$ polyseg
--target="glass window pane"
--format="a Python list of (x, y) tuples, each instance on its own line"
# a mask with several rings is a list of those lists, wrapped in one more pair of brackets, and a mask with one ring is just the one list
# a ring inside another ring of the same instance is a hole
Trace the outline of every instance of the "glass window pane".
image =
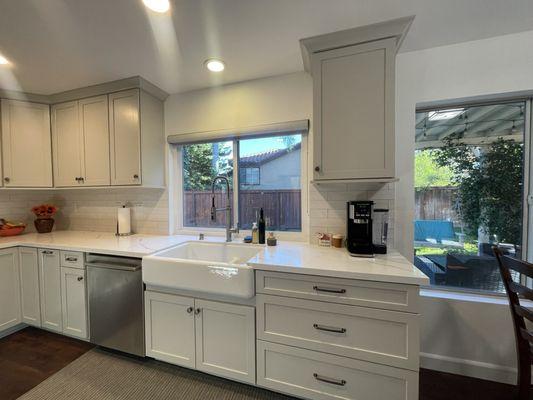
[[(232, 200), (233, 178), (233, 143), (229, 141), (221, 142), (197, 144), (183, 146), (182, 152), (183, 164), (183, 226), (188, 227), (225, 227), (226, 219), (224, 212), (217, 212), (215, 221), (211, 221), (211, 201), (212, 195), (211, 188), (212, 180), (218, 175), (226, 176), (230, 182), (230, 196)], [(225, 186), (218, 182), (215, 188), (215, 202), (217, 209), (227, 206), (227, 197)]]
[(416, 113), (415, 188), (415, 206), (414, 237), (415, 265), (429, 276), (432, 285), (479, 291), (504, 292), (497, 262), (490, 247), (497, 244), (510, 255), (521, 258), (522, 243), (524, 146), (524, 102), (517, 102), (434, 110)]
[(267, 230), (286, 231), (301, 231), (301, 135), (289, 135), (273, 137), (247, 139), (239, 141), (239, 166), (240, 170), (239, 195), (239, 223), (243, 229), (251, 229), (253, 222), (257, 221), (260, 208), (264, 209)]

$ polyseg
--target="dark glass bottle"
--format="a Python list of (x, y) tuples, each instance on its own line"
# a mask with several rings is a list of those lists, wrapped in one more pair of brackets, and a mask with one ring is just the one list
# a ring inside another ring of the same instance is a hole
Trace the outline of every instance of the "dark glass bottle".
[(258, 222), (259, 240), (259, 244), (265, 244), (265, 239), (266, 235), (265, 234), (266, 228), (263, 208), (261, 208)]

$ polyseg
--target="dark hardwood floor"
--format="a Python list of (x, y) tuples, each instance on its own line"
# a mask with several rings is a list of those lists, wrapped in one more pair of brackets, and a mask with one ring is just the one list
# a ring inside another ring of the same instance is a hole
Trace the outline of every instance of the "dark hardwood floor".
[[(34, 328), (27, 328), (0, 340), (0, 400), (7, 400), (15, 399), (41, 382), (92, 348), (91, 344)], [(420, 372), (420, 400), (513, 400), (513, 386), (456, 375), (423, 369)]]
[(31, 389), (67, 365), (92, 348), (92, 344), (42, 330), (28, 327), (0, 340), (0, 399), (5, 400), (15, 399)]

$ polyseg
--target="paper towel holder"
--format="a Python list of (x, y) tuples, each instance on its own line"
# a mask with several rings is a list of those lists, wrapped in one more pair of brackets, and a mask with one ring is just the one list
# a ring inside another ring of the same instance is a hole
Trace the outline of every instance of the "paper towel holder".
[[(131, 228), (130, 226), (130, 231), (128, 232), (123, 233), (119, 233), (119, 221), (117, 217), (116, 231), (115, 236), (120, 237), (124, 237), (133, 235), (133, 231), (132, 233)], [(126, 208), (126, 204), (122, 205), (122, 208)]]

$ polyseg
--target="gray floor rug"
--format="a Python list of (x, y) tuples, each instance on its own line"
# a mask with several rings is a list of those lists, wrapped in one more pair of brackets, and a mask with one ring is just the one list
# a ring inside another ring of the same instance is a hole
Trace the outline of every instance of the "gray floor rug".
[(128, 357), (96, 348), (88, 352), (19, 398), (23, 400), (98, 400), (102, 399), (119, 400), (159, 400), (168, 399), (185, 400), (206, 399), (229, 400), (291, 400), (291, 398), (251, 386), (215, 377), (195, 371), (147, 359), (143, 360)]

